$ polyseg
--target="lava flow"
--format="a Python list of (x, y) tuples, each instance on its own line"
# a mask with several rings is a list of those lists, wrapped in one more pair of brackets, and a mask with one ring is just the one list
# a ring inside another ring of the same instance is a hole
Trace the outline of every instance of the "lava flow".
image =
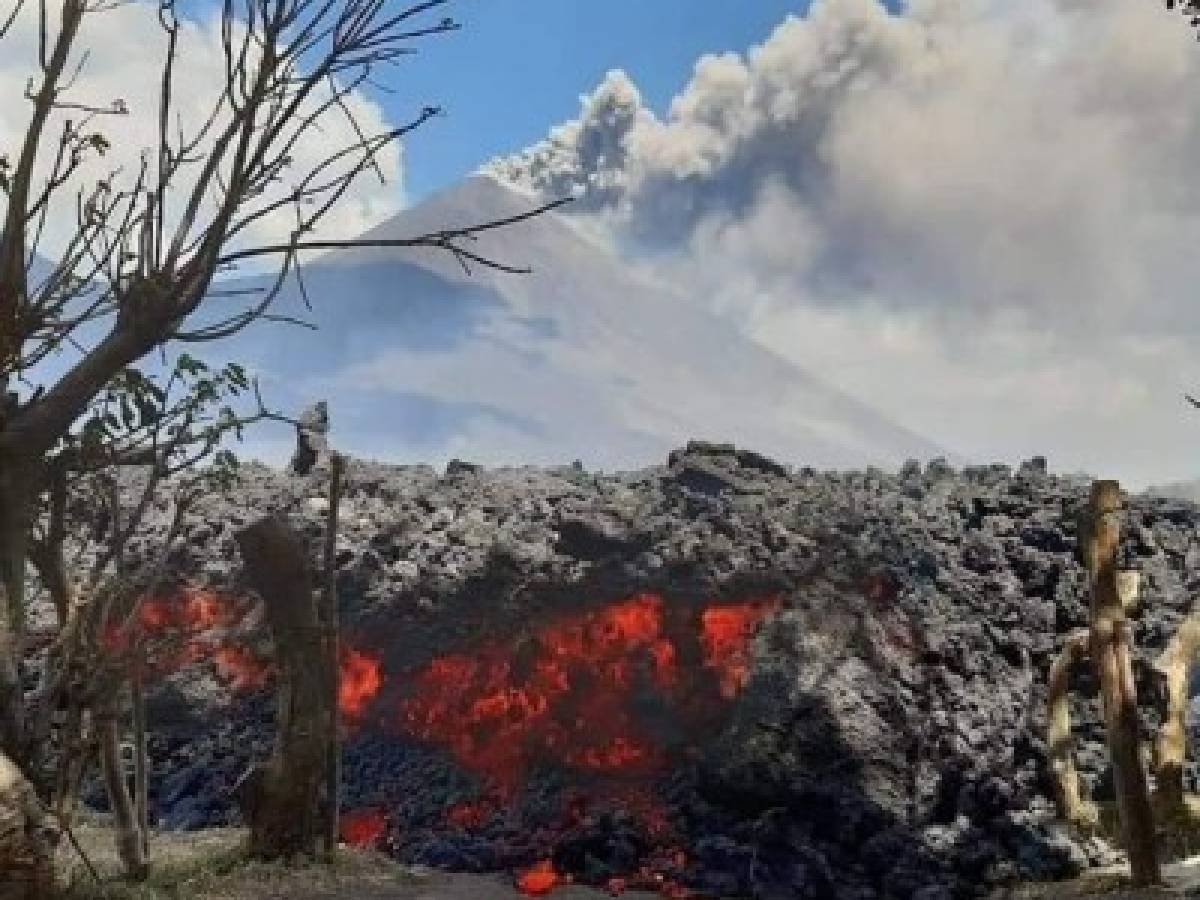
[(701, 640), (705, 657), (705, 666), (717, 673), (721, 695), (726, 699), (734, 698), (745, 685), (749, 675), (750, 642), (757, 627), (766, 616), (778, 608), (778, 598), (767, 598), (735, 604), (710, 606), (701, 613)]
[[(466, 767), (484, 776), (502, 795), (520, 785), (532, 765), (550, 763), (589, 773), (630, 778), (659, 772), (666, 760), (663, 723), (683, 715), (684, 706), (697, 710), (733, 698), (743, 687), (749, 674), (750, 646), (756, 626), (780, 604), (777, 596), (735, 604), (709, 604), (681, 631), (677, 622), (670, 631), (663, 597), (644, 592), (597, 611), (563, 617), (511, 644), (489, 643), (467, 652), (438, 657), (416, 674), (400, 707), (400, 727), (411, 735), (444, 746)], [(689, 643), (700, 651), (686, 658), (698, 658), (701, 664), (685, 671), (681, 647)]]
[(339, 710), (345, 719), (352, 720), (358, 719), (383, 685), (381, 662), (378, 655), (341, 644), (339, 648), (339, 674), (338, 697)]
[(233, 598), (202, 589), (185, 588), (166, 595), (146, 597), (141, 600), (132, 616), (125, 622), (108, 621), (102, 629), (102, 642), (105, 650), (114, 657), (125, 657), (139, 647), (145, 653), (140, 656), (152, 673), (165, 674), (211, 656), (221, 648), (233, 648), (223, 657), (226, 670), (238, 682), (255, 683), (259, 679), (249, 671), (254, 668), (247, 653), (216, 636), (215, 632), (238, 625), (246, 612)]
[(555, 869), (552, 861), (546, 860), (538, 863), (518, 875), (516, 882), (518, 889), (524, 894), (534, 896), (547, 894), (565, 881)]
[(267, 685), (274, 673), (273, 665), (264, 660), (257, 654), (245, 647), (232, 644), (226, 644), (215, 648), (212, 653), (218, 676), (235, 692), (242, 692), (261, 689)]
[(373, 846), (387, 831), (387, 820), (383, 813), (374, 809), (363, 809), (346, 813), (341, 816), (339, 824), (340, 840), (347, 845), (361, 848)]
[[(202, 661), (210, 661), (219, 679), (235, 693), (261, 689), (269, 684), (276, 671), (274, 662), (230, 633), (246, 619), (248, 606), (234, 597), (196, 588), (185, 588), (169, 594), (143, 598), (126, 627), (120, 622), (109, 622), (101, 632), (104, 649), (114, 657), (132, 663), (135, 649), (141, 648), (149, 672), (165, 675)], [(339, 708), (346, 721), (356, 722), (384, 684), (379, 654), (343, 644), (339, 648)]]

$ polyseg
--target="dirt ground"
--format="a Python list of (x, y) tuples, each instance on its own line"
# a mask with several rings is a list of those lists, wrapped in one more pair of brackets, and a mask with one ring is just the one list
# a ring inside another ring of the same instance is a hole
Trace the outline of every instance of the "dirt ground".
[[(111, 831), (99, 823), (79, 825), (75, 836), (102, 878), (99, 885), (92, 879), (77, 853), (65, 839), (60, 850), (60, 869), (69, 883), (64, 900), (344, 900), (518, 900), (523, 897), (507, 876), (457, 874), (400, 865), (380, 855), (362, 851), (346, 851), (333, 868), (311, 864), (294, 868), (245, 861), (237, 852), (245, 834), (241, 830), (212, 830), (194, 833), (162, 833), (153, 835), (151, 847), (152, 874), (144, 885), (132, 886), (122, 880)], [(1087, 897), (1108, 900), (1174, 900), (1181, 897), (1200, 897), (1200, 855), (1164, 866), (1164, 886), (1137, 890), (1128, 887), (1128, 872), (1120, 867), (1092, 872), (1071, 881), (1020, 885), (995, 891), (988, 900), (1082, 900)], [(610, 894), (569, 884), (553, 890), (552, 900), (601, 900)], [(623, 900), (656, 900), (657, 894), (626, 892)]]
[(1128, 867), (1124, 866), (1090, 872), (1078, 878), (1064, 882), (1024, 884), (996, 891), (989, 900), (1079, 900), (1096, 897), (1106, 900), (1171, 900), (1182, 897), (1200, 897), (1200, 857), (1192, 857), (1163, 866), (1163, 885), (1155, 888), (1132, 889), (1128, 882)]
[[(348, 850), (333, 868), (311, 865), (295, 868), (248, 862), (236, 856), (244, 833), (236, 830), (213, 830), (196, 833), (164, 833), (151, 837), (152, 874), (144, 885), (132, 886), (122, 881), (111, 832), (102, 825), (80, 825), (75, 832), (80, 845), (102, 877), (97, 885), (68, 841), (60, 848), (60, 871), (66, 874), (68, 900), (259, 900), (507, 900), (524, 898), (508, 877), (458, 874), (401, 866), (377, 854)], [(569, 884), (552, 891), (554, 900), (600, 900), (609, 894)], [(627, 900), (654, 900), (659, 895), (629, 891), (621, 896)]]

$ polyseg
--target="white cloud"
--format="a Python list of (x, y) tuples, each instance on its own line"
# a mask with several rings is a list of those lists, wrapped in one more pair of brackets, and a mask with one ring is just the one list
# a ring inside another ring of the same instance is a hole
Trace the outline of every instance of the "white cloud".
[[(77, 185), (93, 183), (115, 166), (122, 167), (125, 184), (138, 169), (140, 157), (156, 146), (160, 76), (167, 43), (158, 21), (157, 4), (139, 0), (85, 16), (74, 60), (84, 63), (72, 90), (62, 98), (70, 102), (107, 107), (116, 98), (126, 102), (130, 115), (100, 117), (94, 126), (110, 140), (113, 148), (103, 159), (89, 162), (78, 178)], [(175, 111), (188, 134), (205, 120), (224, 86), (224, 64), (219, 21), (215, 16), (202, 20), (183, 20), (176, 66)], [(24, 97), (26, 82), (37, 73), (37, 4), (29, 4), (11, 33), (0, 44), (0, 152), (15, 158), (32, 106)], [(364, 174), (325, 219), (319, 234), (351, 238), (395, 213), (402, 202), (400, 148), (393, 146), (378, 157), (388, 185), (382, 188), (377, 177)], [(354, 132), (344, 116), (331, 115), (296, 144), (292, 173), (302, 174), (322, 160), (332, 149), (354, 142)], [(273, 242), (286, 237), (294, 223), (294, 212), (285, 210), (260, 222), (246, 238), (253, 242)], [(369, 134), (387, 126), (382, 108), (359, 92), (348, 98), (348, 106)], [(61, 245), (73, 226), (72, 191), (49, 223), (46, 244), (49, 250)], [(65, 110), (56, 114), (47, 132), (47, 149), (59, 129), (52, 123), (80, 113)], [(177, 195), (185, 198), (188, 184)]]
[[(878, 0), (817, 0), (806, 17), (789, 17), (760, 47), (704, 58), (662, 118), (647, 110), (627, 76), (614, 72), (584, 101), (580, 119), (557, 130), (552, 148), (496, 163), (492, 171), (529, 189), (585, 194), (584, 212), (605, 221), (620, 244), (650, 253), (647, 263), (733, 316), (759, 339), (949, 446), (986, 458), (1045, 452), (1064, 468), (1085, 466), (1143, 481), (1197, 472), (1195, 417), (1178, 394), (1200, 382), (1193, 360), (1200, 334), (1200, 259), (1194, 251), (1200, 238), (1200, 93), (1200, 50), (1185, 20), (1157, 4), (1110, 0), (1031, 0), (1020, 3), (913, 0), (903, 15), (890, 15)], [(581, 151), (583, 141), (613, 149), (600, 156)]]

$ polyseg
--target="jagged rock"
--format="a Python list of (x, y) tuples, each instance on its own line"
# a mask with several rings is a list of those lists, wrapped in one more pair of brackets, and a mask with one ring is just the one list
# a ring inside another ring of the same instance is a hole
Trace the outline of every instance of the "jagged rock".
[(290, 464), (291, 471), (298, 475), (307, 475), (323, 459), (328, 456), (328, 442), (329, 420), (327, 401), (318, 401), (314, 406), (304, 412), (299, 419), (296, 429), (296, 448)]
[[(976, 466), (957, 472), (943, 461), (891, 472), (818, 472), (801, 464), (794, 472), (729, 445), (694, 442), (660, 466), (623, 474), (588, 474), (580, 467), (435, 470), (348, 460), (338, 543), (343, 624), (369, 638), (407, 634), (422, 653), (459, 649), (469, 639), (468, 618), (486, 635), (530, 625), (528, 581), (551, 588), (572, 602), (591, 603), (613, 578), (613, 591), (659, 589), (734, 598), (768, 580), (786, 595), (785, 609), (764, 627), (752, 680), (729, 727), (703, 737), (701, 821), (716, 822), (705, 846), (713, 859), (749, 859), (766, 839), (795, 842), (789, 853), (811, 873), (821, 870), (808, 854), (817, 848), (838, 876), (836, 896), (877, 897), (882, 877), (912, 895), (1010, 877), (1057, 877), (1113, 857), (1110, 845), (1079, 841), (1054, 827), (1044, 737), (1044, 676), (1064, 634), (1087, 623), (1087, 576), (1076, 557), (1076, 512), (1087, 498), (1088, 482), (1032, 467)], [(1200, 587), (1200, 510), (1190, 503), (1132, 495), (1123, 532), (1130, 565), (1143, 573), (1143, 602), (1138, 608), (1135, 670), (1144, 673)], [(202, 572), (218, 587), (238, 585), (232, 533), (267, 509), (295, 514), (319, 546), (325, 516), (312, 481), (247, 463), (233, 493), (202, 496), (193, 514), (199, 524), (175, 561), (181, 573)], [(391, 791), (410, 790), (419, 764), (383, 742), (348, 747), (347, 791), (362, 806)], [(1104, 735), (1093, 686), (1080, 671), (1072, 703), (1081, 778), (1097, 795), (1109, 790)], [(213, 730), (227, 729), (229, 753), (246, 763), (265, 754), (262, 718), (267, 712), (209, 713)], [(186, 791), (178, 820), (222, 825), (234, 806), (224, 793), (198, 788)], [(156, 750), (157, 784), (198, 761)], [(487, 859), (487, 847), (429, 849), (429, 857)], [(772, 808), (785, 807), (795, 833), (782, 838), (768, 827)], [(151, 512), (146, 553), (168, 526), (170, 509)], [(876, 839), (868, 873), (858, 849), (904, 822), (899, 833)], [(743, 874), (707, 872), (745, 891)], [(1143, 713), (1152, 721), (1154, 699), (1146, 692)], [(188, 701), (200, 710), (205, 694), (194, 690)], [(794, 883), (820, 884), (812, 873)], [(121, 487), (136, 498), (138, 483)]]
[(742, 493), (754, 490), (745, 481), (732, 472), (706, 459), (700, 458), (685, 457), (674, 466), (674, 481), (683, 488), (702, 495), (715, 496), (727, 491)]
[(480, 471), (481, 467), (475, 464), (456, 459), (451, 459), (447, 464), (445, 474), (447, 478), (452, 478), (458, 476), (475, 474)]
[(592, 511), (566, 511), (559, 514), (557, 525), (559, 539), (555, 549), (559, 552), (582, 560), (594, 560), (615, 555), (635, 555), (646, 548), (645, 536), (637, 534), (628, 526), (609, 515)]
[(1046, 475), (1048, 470), (1047, 461), (1045, 457), (1039, 455), (1022, 462), (1019, 468), (1019, 474), (1028, 476), (1029, 475), (1039, 476)]
[(747, 450), (738, 450), (735, 455), (741, 468), (749, 469), (780, 477), (786, 477), (790, 474), (788, 468), (774, 460), (755, 452)]
[(673, 466), (680, 460), (687, 456), (700, 457), (736, 457), (737, 451), (735, 446), (731, 443), (722, 443), (700, 440), (690, 440), (684, 448), (672, 451), (668, 457), (668, 465)]

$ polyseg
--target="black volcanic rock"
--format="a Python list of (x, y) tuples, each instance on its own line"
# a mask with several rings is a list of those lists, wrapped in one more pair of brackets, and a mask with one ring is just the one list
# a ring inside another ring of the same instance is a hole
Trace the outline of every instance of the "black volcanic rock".
[[(850, 896), (967, 897), (975, 887), (1018, 878), (1055, 878), (1114, 858), (1105, 842), (1072, 834), (1054, 819), (1045, 742), (1045, 675), (1066, 634), (1087, 620), (1086, 575), (1076, 557), (1076, 512), (1087, 501), (1088, 480), (1055, 475), (1035, 459), (1014, 473), (1006, 466), (907, 465), (897, 473), (794, 470), (728, 445), (693, 442), (660, 467), (601, 475), (576, 467), (492, 469), (458, 466), (444, 477), (430, 468), (348, 460), (338, 542), (338, 588), (345, 630), (384, 653), (389, 671), (408, 672), (434, 657), (525, 631), (541, 616), (602, 605), (643, 590), (660, 591), (679, 617), (703, 602), (781, 593), (783, 606), (760, 628), (746, 686), (727, 716), (698, 737), (696, 752), (663, 789), (692, 843), (694, 887), (752, 896), (751, 860), (771, 861), (757, 875), (783, 896)], [(478, 866), (523, 864), (534, 850), (497, 830), (453, 839), (435, 829), (439, 809), (471, 791), (471, 777), (434, 752), (367, 731), (347, 747), (347, 804), (390, 804), (416, 831), (393, 848), (403, 858)], [(192, 690), (193, 710), (152, 742), (159, 817), (178, 824), (218, 824), (234, 813), (230, 794), (239, 768), (270, 751), (270, 704), (265, 696), (232, 712)], [(1158, 722), (1147, 680), (1150, 663), (1191, 606), (1190, 592), (1200, 585), (1200, 509), (1185, 501), (1130, 496), (1122, 528), (1126, 564), (1143, 572), (1135, 664), (1146, 722)], [(271, 510), (293, 517), (319, 550), (328, 473), (319, 466), (304, 478), (249, 464), (232, 492), (201, 497), (174, 558), (178, 575), (236, 591), (239, 563), (232, 541), (235, 528)], [(1082, 669), (1072, 680), (1078, 764), (1085, 785), (1100, 797), (1112, 788), (1093, 679)], [(593, 822), (562, 845), (561, 853), (611, 873), (645, 848), (620, 822)], [(166, 506), (151, 511), (148, 532), (130, 543), (129, 559), (152, 559), (171, 515)], [(190, 784), (197, 767), (211, 774), (208, 788)]]

